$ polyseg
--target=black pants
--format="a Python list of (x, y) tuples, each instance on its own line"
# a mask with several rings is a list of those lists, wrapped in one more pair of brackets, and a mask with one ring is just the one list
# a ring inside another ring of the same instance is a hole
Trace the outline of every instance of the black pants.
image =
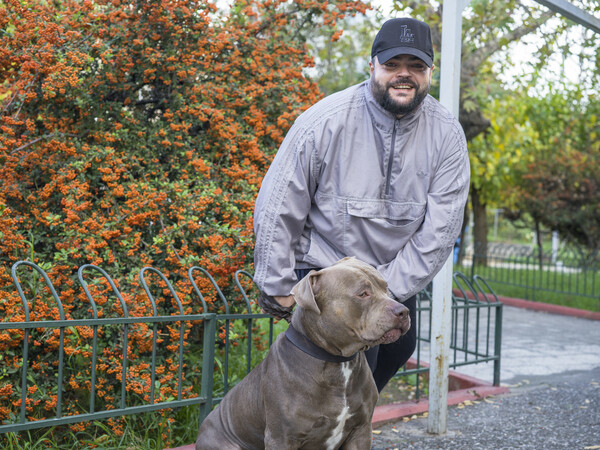
[[(389, 344), (384, 344), (373, 347), (365, 352), (366, 358), (373, 375), (378, 391), (381, 392), (385, 386), (396, 373), (408, 360), (412, 355), (416, 347), (416, 295), (403, 302), (410, 312), (411, 326), (410, 330), (396, 341)], [(295, 271), (299, 280), (308, 274), (309, 269), (300, 269)]]

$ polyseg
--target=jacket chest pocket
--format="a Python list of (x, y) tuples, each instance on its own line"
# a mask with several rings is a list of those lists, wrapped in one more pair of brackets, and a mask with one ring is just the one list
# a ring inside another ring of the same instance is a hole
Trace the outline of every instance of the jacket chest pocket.
[(396, 202), (384, 200), (363, 200), (349, 199), (347, 202), (347, 214), (351, 217), (373, 220), (388, 226), (401, 228), (410, 227), (416, 222), (422, 221), (426, 209), (425, 204), (409, 202)]
[(385, 200), (376, 200), (348, 199), (346, 203), (345, 240), (346, 249), (369, 247), (379, 261), (390, 262), (419, 228), (423, 222), (426, 210), (426, 203), (402, 202), (397, 202)]

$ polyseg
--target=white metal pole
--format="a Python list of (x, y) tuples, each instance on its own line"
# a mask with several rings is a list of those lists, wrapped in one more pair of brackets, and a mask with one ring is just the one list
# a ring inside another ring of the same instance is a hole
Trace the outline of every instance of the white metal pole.
[[(430, 369), (428, 433), (443, 434), (447, 430), (448, 369), (451, 333), (452, 279), (452, 253), (439, 273), (433, 280)], [(443, 4), (442, 27), (442, 38), (440, 78), (440, 102), (452, 113), (458, 118), (459, 110), (459, 99), (462, 29), (462, 12), (467, 2), (463, 0), (444, 0)]]

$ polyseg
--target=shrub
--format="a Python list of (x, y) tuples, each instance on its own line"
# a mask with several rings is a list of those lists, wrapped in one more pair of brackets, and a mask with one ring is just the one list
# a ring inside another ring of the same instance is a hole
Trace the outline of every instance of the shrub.
[[(132, 315), (148, 313), (150, 307), (137, 282), (137, 273), (144, 266), (155, 266), (169, 278), (188, 313), (199, 310), (185, 272), (192, 266), (204, 267), (222, 285), (228, 285), (234, 270), (251, 266), (253, 203), (264, 172), (293, 119), (320, 96), (316, 84), (303, 76), (303, 68), (313, 65), (305, 44), (306, 33), (317, 27), (334, 27), (337, 19), (366, 10), (363, 2), (347, 0), (318, 1), (236, 0), (228, 11), (221, 11), (212, 2), (184, 0), (95, 1), (65, 0), (59, 2), (6, 0), (0, 4), (0, 179), (0, 315), (7, 321), (23, 321), (23, 310), (10, 276), (10, 266), (17, 260), (28, 260), (44, 266), (53, 281), (67, 318), (89, 313), (87, 299), (75, 281), (77, 268), (90, 262), (112, 274)], [(49, 412), (56, 401), (55, 382), (45, 371), (55, 366), (57, 332), (40, 332), (39, 340), (32, 334), (32, 364), (40, 370), (40, 381), (28, 396), (29, 407), (43, 405)], [(104, 374), (97, 382), (106, 407), (119, 401), (121, 347), (108, 327), (99, 337), (102, 353), (99, 363)], [(23, 335), (0, 333), (0, 353), (6, 355), (0, 362), (0, 398), (17, 386), (11, 380), (18, 376)], [(129, 346), (138, 346), (128, 367), (133, 375), (127, 389), (147, 398), (148, 382), (143, 355), (149, 330), (143, 326), (132, 328)], [(59, 317), (56, 305), (34, 277), (23, 274), (33, 321)], [(65, 337), (70, 359), (89, 359), (89, 329), (68, 329)], [(92, 289), (102, 315), (120, 315), (123, 309), (104, 282), (95, 282)], [(86, 374), (73, 369), (68, 378), (72, 396), (84, 388)], [(179, 330), (165, 328), (165, 354)], [(169, 371), (180, 363), (164, 357), (166, 384)], [(42, 418), (46, 411), (30, 409), (31, 418)], [(0, 409), (0, 420), (7, 420), (11, 407)], [(210, 287), (206, 280), (198, 281), (202, 292)], [(174, 308), (170, 300), (162, 300), (167, 312)], [(216, 301), (213, 292), (205, 296), (209, 303)], [(173, 394), (166, 386), (161, 396)], [(86, 407), (75, 402), (71, 408)]]

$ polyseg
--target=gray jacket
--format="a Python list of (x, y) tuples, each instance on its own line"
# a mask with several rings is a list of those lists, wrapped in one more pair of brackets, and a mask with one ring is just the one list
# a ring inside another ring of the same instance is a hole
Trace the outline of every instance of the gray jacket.
[(401, 302), (424, 288), (445, 262), (460, 231), (469, 184), (470, 172), (465, 136), (459, 122), (432, 97), (428, 95), (417, 110), (399, 119), (382, 108), (373, 98), (367, 81), (327, 97), (301, 114), (289, 131), (264, 179), (255, 205), (254, 226), (256, 236), (255, 257), (255, 282), (266, 295), (288, 295), (296, 281), (294, 268), (324, 268), (347, 256), (354, 256), (376, 267), (387, 281), (393, 295)]

